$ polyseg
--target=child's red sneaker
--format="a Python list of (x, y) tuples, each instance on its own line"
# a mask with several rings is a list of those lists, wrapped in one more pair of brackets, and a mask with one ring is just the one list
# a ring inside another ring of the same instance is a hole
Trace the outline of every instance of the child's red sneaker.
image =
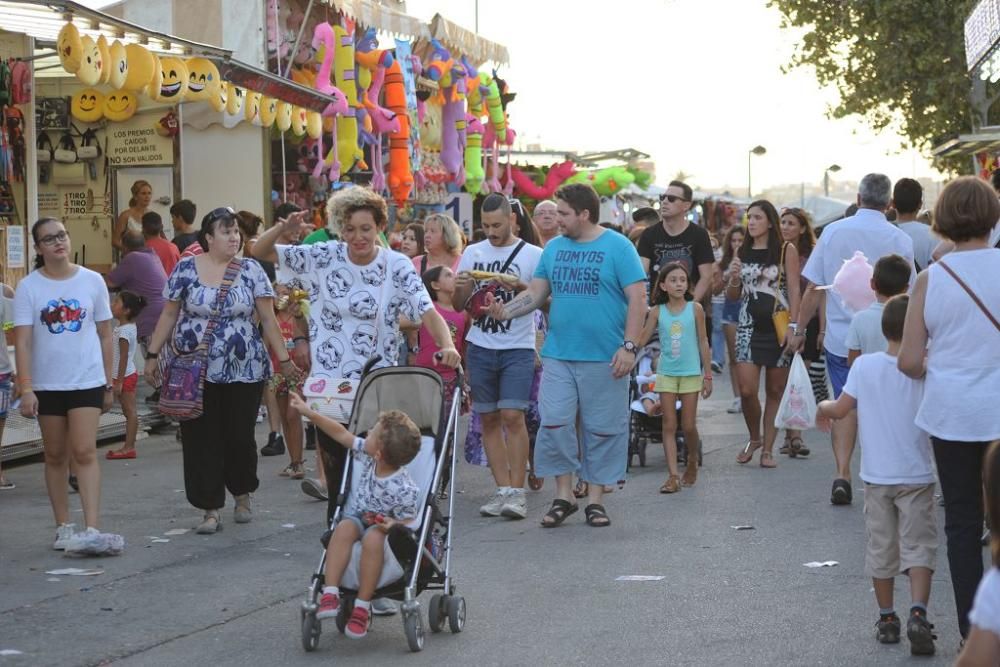
[(340, 606), (340, 600), (338, 594), (328, 593), (323, 593), (320, 599), (320, 602), (316, 616), (317, 619), (335, 618), (339, 612)]
[(367, 635), (371, 618), (369, 610), (355, 605), (345, 629), (345, 635), (350, 638), (355, 639), (359, 639), (363, 638)]

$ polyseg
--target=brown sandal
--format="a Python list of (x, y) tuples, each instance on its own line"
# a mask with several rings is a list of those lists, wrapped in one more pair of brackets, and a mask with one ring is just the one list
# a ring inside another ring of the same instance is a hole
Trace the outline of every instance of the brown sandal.
[(665, 483), (660, 487), (659, 492), (662, 494), (672, 494), (680, 491), (681, 489), (679, 477), (675, 475), (670, 475)]
[(544, 478), (538, 478), (533, 472), (529, 472), (528, 477), (528, 485), (530, 489), (534, 491), (538, 491), (542, 489), (544, 484)]
[(762, 447), (762, 443), (758, 441), (749, 440), (743, 450), (738, 455), (736, 460), (739, 464), (743, 465), (752, 461), (755, 452)]
[(760, 467), (765, 468), (776, 468), (777, 464), (771, 452), (765, 452), (767, 451), (761, 453), (760, 460)]
[(792, 459), (800, 456), (805, 457), (810, 454), (810, 450), (804, 445), (804, 440), (800, 437), (793, 437), (790, 441), (790, 448), (789, 455)]

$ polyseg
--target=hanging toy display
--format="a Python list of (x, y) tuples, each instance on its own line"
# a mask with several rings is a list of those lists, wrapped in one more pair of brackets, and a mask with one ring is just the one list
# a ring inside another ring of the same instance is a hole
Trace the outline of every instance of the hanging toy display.
[(126, 48), (120, 41), (115, 40), (109, 48), (109, 76), (108, 83), (117, 90), (121, 90), (124, 86), (128, 75), (128, 65)]
[(77, 120), (87, 123), (97, 123), (104, 115), (105, 96), (99, 91), (92, 88), (86, 88), (79, 91), (72, 96), (70, 107), (71, 115)]

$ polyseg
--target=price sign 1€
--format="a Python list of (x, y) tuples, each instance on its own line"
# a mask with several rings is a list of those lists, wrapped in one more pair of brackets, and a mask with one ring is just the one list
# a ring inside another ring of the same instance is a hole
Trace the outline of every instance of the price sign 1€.
[(473, 201), (472, 196), (468, 193), (460, 192), (451, 194), (444, 207), (445, 213), (451, 216), (458, 224), (468, 239), (472, 239), (473, 227)]

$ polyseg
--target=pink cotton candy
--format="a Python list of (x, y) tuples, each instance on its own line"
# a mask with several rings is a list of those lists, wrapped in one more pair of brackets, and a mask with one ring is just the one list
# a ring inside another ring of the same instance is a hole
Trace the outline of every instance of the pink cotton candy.
[(867, 309), (875, 300), (875, 294), (871, 287), (873, 268), (861, 251), (856, 251), (850, 260), (846, 260), (834, 279), (833, 284), (828, 287), (837, 294), (846, 308), (852, 311), (857, 312)]

